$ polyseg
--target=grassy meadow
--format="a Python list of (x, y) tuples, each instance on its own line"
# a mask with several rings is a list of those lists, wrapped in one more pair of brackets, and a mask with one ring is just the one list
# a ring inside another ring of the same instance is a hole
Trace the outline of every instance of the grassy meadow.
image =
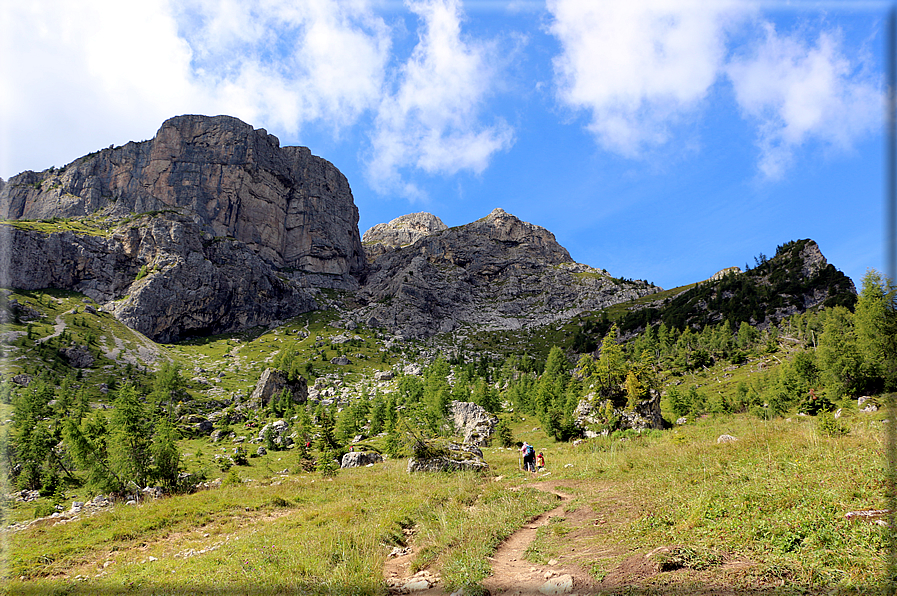
[[(847, 418), (848, 434), (834, 437), (820, 430), (816, 419), (805, 417), (761, 421), (744, 415), (707, 417), (677, 429), (590, 439), (575, 446), (550, 440), (528, 420), (515, 420), (514, 437), (534, 442), (546, 455), (548, 471), (535, 480), (519, 471), (517, 451), (494, 447), (483, 450), (492, 475), (407, 474), (405, 459), (393, 459), (372, 467), (340, 471), (333, 479), (297, 470), (298, 456), (290, 450), (252, 459), (220, 488), (114, 508), (63, 525), (42, 524), (5, 535), (7, 591), (19, 594), (133, 593), (138, 594), (383, 594), (386, 590), (381, 569), (391, 548), (413, 543), (416, 553), (413, 568), (439, 571), (448, 587), (467, 586), (470, 593), (489, 572), (488, 558), (498, 544), (536, 514), (556, 506), (557, 498), (530, 485), (549, 485), (573, 496), (564, 518), (545, 527), (528, 552), (531, 562), (543, 565), (552, 558), (587, 569), (600, 582), (628, 561), (662, 546), (675, 547), (688, 564), (678, 571), (639, 578), (606, 593), (665, 593), (708, 586), (787, 593), (877, 593), (885, 587), (887, 529), (873, 523), (846, 519), (847, 512), (885, 508), (883, 477), (887, 451), (882, 416), (853, 413)], [(717, 443), (720, 434), (734, 435), (736, 442)]]

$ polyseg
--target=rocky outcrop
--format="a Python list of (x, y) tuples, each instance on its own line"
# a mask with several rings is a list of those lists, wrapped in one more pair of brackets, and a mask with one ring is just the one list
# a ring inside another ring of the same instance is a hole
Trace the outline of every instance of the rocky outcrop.
[(362, 240), (368, 261), (373, 262), (376, 258), (389, 250), (413, 244), (418, 240), (435, 232), (444, 230), (449, 228), (437, 216), (424, 212), (418, 212), (401, 216), (387, 223), (377, 224), (364, 233)]
[(72, 367), (81, 369), (92, 367), (96, 359), (87, 346), (83, 345), (78, 345), (67, 348), (60, 349), (60, 353), (68, 362)]
[[(280, 147), (277, 138), (231, 117), (183, 116), (166, 120), (153, 140), (107, 149), (82, 158), (61, 169), (24, 173), (11, 179), (0, 190), (0, 218), (50, 221), (39, 227), (22, 220), (2, 227), (10, 248), (4, 286), (24, 289), (59, 288), (84, 292), (127, 325), (160, 342), (263, 325), (318, 308), (316, 287), (356, 289), (365, 265), (357, 227), (358, 215), (347, 181), (333, 165), (300, 147)], [(82, 217), (73, 223), (54, 218)]]
[(568, 253), (548, 230), (522, 221), (500, 209), (496, 209), (486, 217), (467, 225), (435, 232), (416, 240), (414, 244), (385, 252), (371, 264), (369, 275), (358, 297), (368, 305), (354, 312), (357, 322), (387, 328), (406, 337), (422, 337), (468, 325), (489, 329), (513, 329), (565, 320), (586, 310), (596, 310), (661, 290), (644, 282), (629, 282), (613, 278), (604, 271), (574, 263)]
[(290, 431), (289, 425), (283, 420), (275, 420), (260, 429), (256, 442), (267, 442), (269, 435), (272, 443), (275, 447), (281, 449), (288, 448), (293, 442), (293, 438), (289, 435)]
[(742, 272), (740, 268), (736, 266), (725, 268), (716, 273), (710, 277), (708, 281), (717, 281), (723, 279), (726, 275), (733, 274), (738, 274)]
[(464, 436), (464, 443), (467, 445), (484, 446), (488, 445), (494, 432), (498, 419), (476, 403), (452, 401), (449, 408), (449, 415), (453, 422), (456, 432)]
[(308, 396), (307, 384), (304, 378), (300, 376), (296, 381), (289, 381), (284, 373), (276, 369), (267, 368), (260, 377), (249, 399), (250, 407), (262, 407), (270, 402), (272, 398), (277, 398), (285, 389), (290, 392), (292, 401), (296, 403), (305, 403)]
[(659, 392), (652, 390), (649, 397), (640, 401), (632, 410), (614, 406), (613, 401), (609, 400), (599, 400), (593, 392), (581, 399), (574, 411), (574, 425), (587, 437), (593, 437), (617, 430), (632, 429), (636, 430), (653, 429), (662, 429), (666, 426), (662, 416), (660, 404), (661, 396)]
[(360, 273), (364, 267), (363, 252), (357, 230), (358, 214), (347, 179), (329, 162), (313, 155), (305, 147), (281, 147), (277, 138), (232, 117), (185, 115), (166, 120), (152, 140), (106, 149), (81, 158), (60, 169), (23, 173), (10, 179), (0, 190), (0, 219), (41, 219), (77, 217), (98, 213), (115, 218), (152, 211), (171, 210), (189, 216), (201, 230), (214, 237), (238, 239), (271, 265), (319, 274), (336, 275)]

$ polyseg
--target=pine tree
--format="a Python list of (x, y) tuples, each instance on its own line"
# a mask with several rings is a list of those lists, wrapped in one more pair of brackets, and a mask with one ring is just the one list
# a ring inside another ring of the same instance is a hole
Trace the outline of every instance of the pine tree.
[(177, 487), (180, 468), (180, 453), (176, 446), (177, 432), (166, 418), (162, 418), (156, 424), (150, 451), (153, 462), (152, 478), (169, 491), (174, 491)]
[(83, 421), (80, 427), (71, 419), (66, 420), (63, 429), (63, 437), (69, 453), (74, 460), (77, 466), (87, 472), (86, 482), (88, 486), (106, 492), (120, 491), (125, 485), (109, 466), (104, 438), (106, 433), (105, 419), (101, 413), (97, 412), (92, 420), (88, 418)]
[(108, 449), (110, 468), (125, 482), (133, 481), (139, 486), (145, 486), (150, 474), (150, 450), (151, 440), (148, 422), (144, 408), (140, 402), (136, 388), (129, 382), (125, 382), (119, 389), (110, 421)]
[(817, 361), (820, 368), (820, 378), (831, 398), (836, 400), (849, 395), (854, 395), (862, 382), (862, 356), (858, 348), (853, 323), (853, 314), (843, 307), (837, 306), (827, 311), (823, 332), (819, 339), (819, 345), (817, 351)]
[(895, 337), (897, 330), (897, 287), (874, 269), (869, 269), (863, 279), (863, 287), (856, 304), (854, 317), (857, 345), (863, 359), (863, 372), (867, 380), (871, 382), (870, 391), (892, 390), (897, 386), (897, 354), (895, 354)]
[(601, 350), (597, 368), (597, 380), (601, 397), (614, 399), (620, 395), (620, 387), (626, 376), (626, 365), (620, 345), (617, 342), (618, 328), (615, 323), (602, 340)]
[(19, 486), (31, 490), (40, 490), (53, 443), (45, 418), (51, 413), (48, 404), (53, 396), (53, 389), (41, 379), (34, 379), (28, 388), (17, 393), (13, 399), (13, 413), (14, 427), (12, 433), (12, 440), (14, 459), (21, 469), (17, 479)]

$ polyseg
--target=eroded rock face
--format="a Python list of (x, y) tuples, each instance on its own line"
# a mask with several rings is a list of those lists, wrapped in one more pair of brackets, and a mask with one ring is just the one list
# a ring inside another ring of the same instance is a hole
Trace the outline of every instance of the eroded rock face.
[(362, 238), (367, 258), (371, 262), (384, 253), (392, 249), (413, 244), (418, 240), (435, 232), (449, 229), (438, 216), (425, 212), (420, 212), (401, 216), (387, 223), (377, 224), (365, 232)]
[(1, 285), (23, 289), (61, 288), (83, 292), (130, 327), (162, 343), (190, 336), (233, 331), (286, 319), (318, 308), (316, 288), (356, 289), (365, 265), (357, 227), (358, 215), (346, 178), (331, 164), (301, 147), (280, 147), (277, 138), (231, 117), (180, 116), (166, 121), (153, 140), (108, 149), (83, 157), (60, 170), (22, 173), (0, 187), (0, 218), (46, 219), (92, 215), (97, 219), (92, 233), (69, 231), (47, 233), (6, 225), (1, 232), (9, 237), (9, 266)]
[(296, 382), (290, 382), (284, 373), (276, 369), (268, 368), (261, 375), (249, 399), (250, 406), (260, 407), (269, 403), (271, 399), (280, 395), (284, 389), (290, 391), (292, 402), (297, 403), (304, 403), (309, 395), (306, 381), (301, 376)]
[(277, 272), (244, 244), (231, 239), (204, 236), (197, 225), (183, 216), (171, 215), (167, 217), (143, 217), (121, 225), (105, 237), (66, 232), (43, 234), (7, 226), (11, 249), (6, 284), (23, 289), (62, 288), (81, 292), (100, 303), (126, 325), (159, 342), (169, 342), (189, 336), (226, 332), (285, 319), (317, 308), (316, 291), (302, 286), (302, 281)]
[(414, 244), (385, 252), (371, 264), (366, 282), (358, 296), (369, 305), (355, 312), (356, 321), (372, 326), (379, 325), (405, 337), (422, 337), (453, 330), (466, 323), (484, 329), (514, 329), (568, 319), (586, 310), (595, 310), (661, 290), (644, 282), (625, 282), (611, 277), (606, 272), (576, 263), (548, 230), (525, 222), (497, 208), (486, 217), (467, 225), (434, 232), (417, 240)]
[(487, 446), (494, 432), (498, 419), (476, 403), (452, 401), (449, 410), (456, 431), (464, 436), (465, 445)]
[(166, 120), (152, 140), (106, 149), (81, 158), (58, 171), (26, 172), (12, 178), (0, 190), (0, 219), (42, 219), (84, 216), (98, 212), (120, 217), (152, 211), (171, 210), (189, 216), (201, 230), (217, 237), (238, 239), (270, 265), (326, 275), (358, 274), (364, 269), (364, 255), (357, 229), (358, 215), (347, 179), (331, 164), (303, 147), (280, 147), (278, 139), (233, 117), (184, 115)]

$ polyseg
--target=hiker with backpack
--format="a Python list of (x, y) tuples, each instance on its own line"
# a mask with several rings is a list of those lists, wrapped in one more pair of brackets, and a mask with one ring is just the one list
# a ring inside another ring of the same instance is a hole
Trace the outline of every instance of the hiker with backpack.
[(534, 473), (536, 472), (535, 465), (535, 448), (526, 442), (524, 442), (520, 450), (523, 455), (523, 467), (525, 471), (530, 471)]

